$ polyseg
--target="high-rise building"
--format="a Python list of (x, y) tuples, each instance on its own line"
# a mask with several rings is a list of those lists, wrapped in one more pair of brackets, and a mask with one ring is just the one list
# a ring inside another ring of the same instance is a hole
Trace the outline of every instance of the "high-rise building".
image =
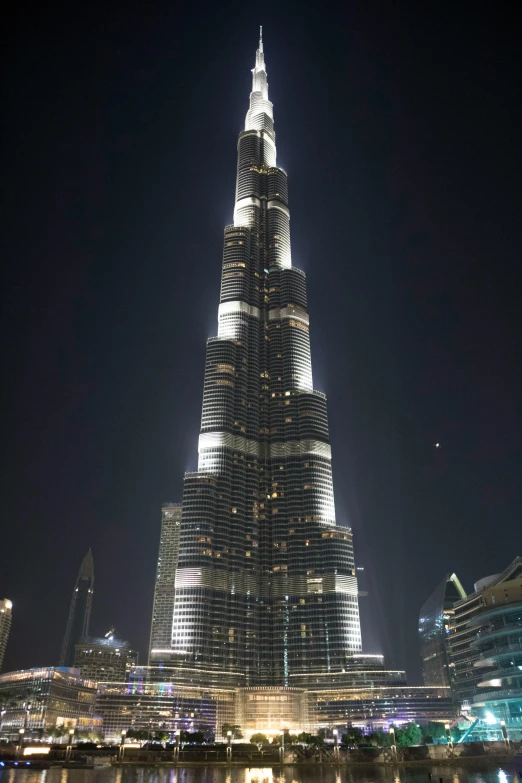
[(450, 687), (451, 674), (448, 646), (450, 616), (453, 614), (453, 606), (456, 601), (466, 598), (466, 594), (456, 574), (447, 574), (420, 610), (418, 627), (423, 678), (425, 686)]
[(3, 599), (0, 603), (0, 670), (1, 672), (10, 630), (12, 617), (12, 602), (8, 599)]
[(82, 639), (75, 645), (74, 660), (73, 668), (79, 669), (82, 677), (86, 679), (98, 682), (125, 682), (132, 667), (138, 664), (138, 653), (131, 649), (128, 642), (117, 638), (112, 628), (105, 636), (100, 638), (86, 637)]
[(72, 666), (74, 659), (74, 649), (76, 644), (83, 637), (88, 636), (94, 584), (94, 566), (92, 553), (90, 548), (82, 561), (75, 584), (70, 604), (68, 619), (61, 650), (60, 661), (61, 666)]
[(313, 388), (305, 273), (292, 266), (290, 238), (287, 174), (277, 163), (273, 115), (261, 38), (256, 56), (249, 107), (238, 143), (237, 174), (233, 224), (225, 228), (218, 334), (207, 342), (198, 470), (185, 476), (169, 662), (197, 683), (208, 681), (277, 688), (291, 688), (304, 673), (328, 677), (346, 670), (353, 655), (361, 652), (358, 594), (351, 529), (336, 520), (334, 501), (326, 397)]
[(179, 537), (182, 508), (181, 504), (171, 503), (164, 503), (161, 510), (161, 532), (156, 574), (149, 651), (149, 664), (169, 657), (171, 649), (172, 631), (174, 608), (176, 569), (179, 551)]

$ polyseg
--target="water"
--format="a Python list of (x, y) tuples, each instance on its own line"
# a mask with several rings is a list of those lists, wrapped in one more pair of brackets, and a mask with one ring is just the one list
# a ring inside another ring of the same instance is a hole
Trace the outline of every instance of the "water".
[[(41, 771), (26, 769), (22, 770), (8, 769), (0, 771), (0, 783), (439, 783), (441, 777), (444, 783), (522, 783), (522, 758), (518, 764), (506, 764), (501, 767), (490, 762), (476, 763), (467, 767), (429, 766), (394, 769), (380, 767), (322, 768), (316, 766), (275, 768), (216, 768), (210, 767), (165, 769), (141, 768), (105, 768), (94, 770), (67, 770), (58, 768)], [(431, 782), (428, 773), (432, 775)]]

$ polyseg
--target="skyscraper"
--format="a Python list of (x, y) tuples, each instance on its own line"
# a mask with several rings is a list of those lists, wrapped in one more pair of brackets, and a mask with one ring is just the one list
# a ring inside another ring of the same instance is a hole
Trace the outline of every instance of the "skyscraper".
[(456, 574), (447, 574), (421, 608), (418, 627), (423, 678), (425, 686), (432, 686), (449, 687), (451, 683), (448, 641), (450, 632), (449, 627), (450, 616), (453, 612), (454, 603), (461, 599), (466, 598), (466, 594)]
[(169, 657), (171, 642), (175, 592), (175, 580), (179, 549), (179, 534), (182, 511), (182, 504), (170, 503), (164, 503), (161, 510), (161, 532), (156, 574), (153, 609), (149, 650), (149, 663), (162, 660)]
[(326, 398), (313, 388), (305, 273), (291, 265), (287, 172), (277, 166), (274, 124), (261, 38), (257, 49), (249, 107), (238, 143), (237, 176), (233, 224), (225, 228), (218, 334), (207, 342), (198, 470), (185, 476), (169, 661), (179, 669), (188, 670), (195, 683), (220, 678), (246, 686), (296, 686), (313, 672), (320, 676), (344, 672), (352, 655), (362, 650), (351, 528), (337, 524), (335, 515)]
[(12, 602), (8, 599), (3, 599), (0, 603), (0, 672), (2, 669), (3, 661), (9, 636), (12, 616)]
[(83, 637), (88, 636), (94, 584), (94, 566), (92, 553), (90, 548), (82, 561), (71, 599), (66, 630), (61, 649), (60, 666), (72, 666), (74, 661), (75, 644)]
[(83, 678), (99, 682), (125, 682), (128, 674), (133, 666), (138, 663), (138, 653), (130, 648), (129, 643), (115, 636), (114, 628), (100, 638), (86, 637), (80, 640), (75, 646), (73, 667), (79, 669)]

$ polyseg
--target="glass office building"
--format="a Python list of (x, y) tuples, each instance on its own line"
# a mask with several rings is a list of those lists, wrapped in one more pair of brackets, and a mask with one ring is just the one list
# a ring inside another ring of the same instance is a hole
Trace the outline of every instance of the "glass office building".
[(453, 606), (455, 602), (467, 596), (456, 574), (447, 574), (423, 606), (420, 612), (418, 629), (424, 685), (431, 686), (446, 687), (450, 686), (451, 672), (448, 647), (449, 621), (453, 611)]

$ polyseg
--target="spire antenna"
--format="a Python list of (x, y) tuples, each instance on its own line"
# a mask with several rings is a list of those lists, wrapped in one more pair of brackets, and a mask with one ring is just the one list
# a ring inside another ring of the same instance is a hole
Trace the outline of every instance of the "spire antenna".
[(260, 27), (259, 50), (261, 52), (263, 52), (263, 45), (262, 28), (262, 24)]

